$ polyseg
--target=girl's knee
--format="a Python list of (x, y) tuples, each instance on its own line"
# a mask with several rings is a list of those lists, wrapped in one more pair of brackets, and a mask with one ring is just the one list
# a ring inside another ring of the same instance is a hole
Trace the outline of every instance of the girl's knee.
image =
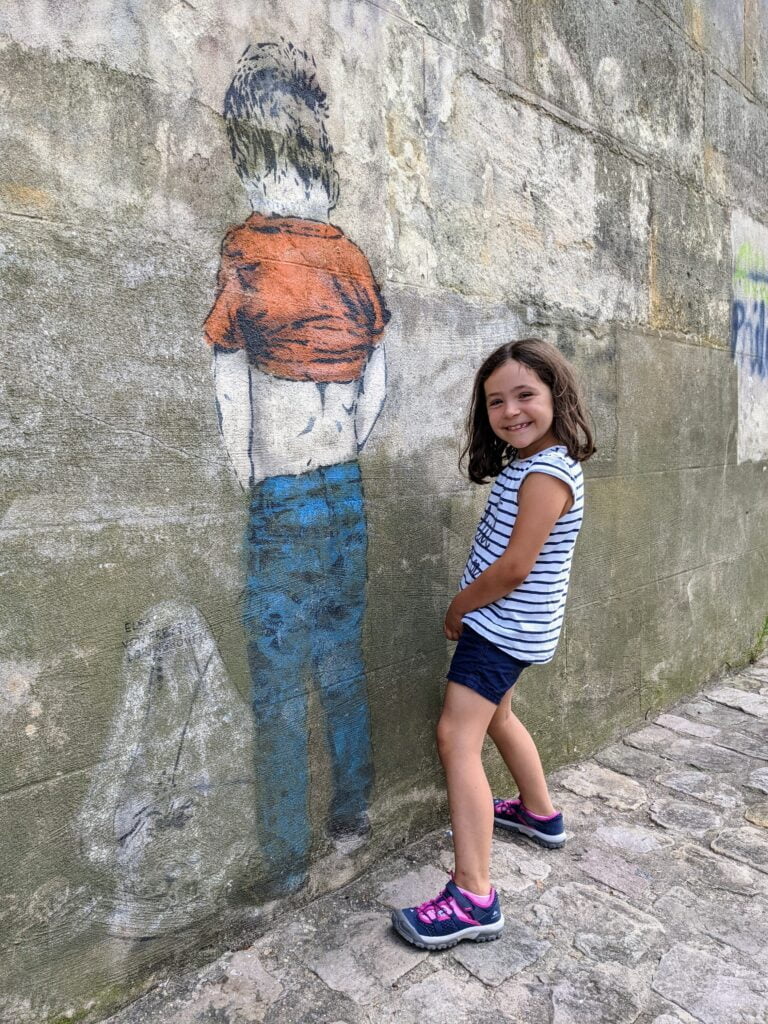
[(441, 758), (445, 762), (445, 758), (479, 755), (482, 747), (492, 706), (489, 702), (469, 688), (453, 682), (449, 681), (442, 711), (437, 726), (437, 743)]
[(454, 717), (443, 713), (437, 723), (436, 732), (437, 745), (441, 760), (444, 761), (454, 756), (464, 756), (468, 751), (469, 743), (466, 730), (462, 729), (461, 724)]
[(436, 738), (438, 750), (442, 758), (444, 752), (448, 752), (454, 743), (454, 738), (457, 732), (452, 721), (443, 713), (437, 722), (436, 731)]
[(511, 709), (511, 701), (505, 700), (498, 708), (491, 719), (488, 726), (487, 733), (493, 739), (494, 735), (498, 735), (509, 729), (510, 725), (517, 720)]

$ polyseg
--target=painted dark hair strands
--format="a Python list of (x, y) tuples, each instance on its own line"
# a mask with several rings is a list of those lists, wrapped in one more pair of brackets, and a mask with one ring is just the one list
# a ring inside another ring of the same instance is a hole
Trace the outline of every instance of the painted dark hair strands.
[(317, 81), (315, 58), (282, 39), (278, 42), (249, 45), (241, 56), (236, 73), (225, 95), (224, 114), (232, 157), (240, 179), (259, 179), (266, 173), (279, 178), (290, 172), (297, 174), (308, 191), (313, 181), (320, 181), (328, 194), (331, 206), (335, 205), (338, 187), (333, 165), (333, 149), (326, 130), (329, 107), (326, 94)]
[(551, 389), (554, 407), (553, 430), (559, 442), (566, 447), (570, 456), (577, 461), (586, 461), (596, 450), (593, 431), (579, 385), (570, 364), (554, 345), (539, 338), (529, 338), (506, 343), (495, 350), (485, 360), (476, 373), (466, 425), (466, 442), (460, 456), (460, 466), (467, 460), (467, 473), (474, 483), (485, 483), (497, 476), (507, 464), (515, 458), (516, 449), (495, 435), (490, 425), (487, 412), (484, 385), (493, 372), (508, 361), (515, 361), (528, 367)]

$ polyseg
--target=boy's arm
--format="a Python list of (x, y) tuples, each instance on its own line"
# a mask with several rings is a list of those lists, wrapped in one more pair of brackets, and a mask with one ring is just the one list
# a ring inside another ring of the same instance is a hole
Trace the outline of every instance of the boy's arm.
[(243, 490), (248, 490), (253, 478), (253, 468), (251, 455), (253, 424), (250, 378), (250, 370), (245, 349), (230, 351), (214, 349), (213, 367), (218, 421), (224, 443), (237, 478)]
[(374, 349), (366, 365), (356, 403), (355, 420), (355, 426), (358, 449), (362, 449), (365, 444), (382, 409), (386, 395), (386, 362), (384, 346), (383, 343)]
[(524, 479), (518, 494), (518, 512), (508, 546), (498, 559), (485, 570), (469, 585), (455, 596), (446, 614), (443, 633), (451, 640), (457, 640), (462, 630), (462, 617), (468, 613), (493, 602), (509, 594), (527, 578), (554, 526), (573, 497), (572, 492), (568, 485), (556, 477), (533, 471)]

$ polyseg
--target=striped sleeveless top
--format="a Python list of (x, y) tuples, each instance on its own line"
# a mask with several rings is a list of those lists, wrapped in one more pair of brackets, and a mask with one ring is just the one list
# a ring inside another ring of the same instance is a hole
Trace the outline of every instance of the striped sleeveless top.
[(518, 491), (525, 477), (532, 472), (545, 473), (566, 482), (573, 494), (573, 503), (569, 511), (556, 522), (531, 571), (524, 581), (511, 593), (464, 616), (462, 621), (502, 650), (519, 660), (537, 664), (548, 663), (554, 656), (562, 626), (573, 551), (583, 518), (583, 476), (580, 463), (570, 457), (565, 446), (556, 445), (524, 459), (515, 460), (502, 470), (493, 485), (460, 584), (460, 589), (464, 589), (505, 551), (516, 520)]

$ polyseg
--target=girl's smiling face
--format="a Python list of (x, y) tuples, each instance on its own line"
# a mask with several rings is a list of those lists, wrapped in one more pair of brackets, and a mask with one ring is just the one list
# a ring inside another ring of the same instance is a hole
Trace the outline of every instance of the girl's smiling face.
[(487, 414), (491, 428), (496, 436), (516, 449), (519, 458), (526, 458), (546, 448), (559, 443), (553, 432), (554, 405), (551, 390), (529, 366), (510, 359), (497, 368), (486, 380), (484, 384)]

